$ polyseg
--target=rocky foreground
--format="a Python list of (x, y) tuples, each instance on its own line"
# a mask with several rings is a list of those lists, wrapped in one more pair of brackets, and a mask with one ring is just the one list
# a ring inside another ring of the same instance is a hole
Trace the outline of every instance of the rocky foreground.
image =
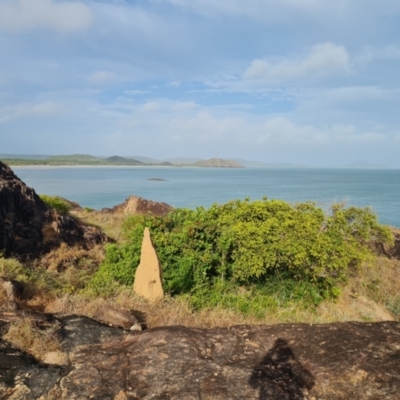
[(47, 315), (45, 320), (37, 321), (46, 329), (57, 327), (55, 333), (59, 336), (63, 353), (53, 357), (56, 363), (44, 364), (0, 339), (0, 399), (54, 399), (77, 400), (177, 399), (194, 400), (258, 399), (293, 400), (307, 399), (332, 400), (399, 399), (400, 387), (400, 322), (362, 323), (338, 323), (319, 325), (236, 326), (231, 328), (191, 329), (180, 326), (160, 328), (134, 333), (107, 326), (85, 317), (71, 316), (57, 318)]

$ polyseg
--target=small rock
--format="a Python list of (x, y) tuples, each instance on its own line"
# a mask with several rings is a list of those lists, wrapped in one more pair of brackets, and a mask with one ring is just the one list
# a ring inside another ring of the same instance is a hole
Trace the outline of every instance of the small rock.
[(23, 284), (15, 280), (8, 280), (0, 276), (0, 280), (1, 288), (3, 292), (6, 296), (8, 300), (12, 301), (16, 301), (20, 300), (23, 292), (24, 288)]
[[(109, 325), (120, 327), (129, 330), (133, 330), (132, 327), (138, 325), (140, 326), (139, 321), (128, 311), (115, 308), (111, 307), (100, 307), (95, 311), (94, 316), (97, 319)], [(134, 330), (139, 330), (138, 328)]]
[(128, 398), (126, 394), (126, 392), (121, 390), (114, 398), (113, 400), (128, 400)]
[(135, 324), (130, 327), (130, 331), (142, 331), (142, 327), (140, 323), (136, 323), (138, 324)]
[(54, 365), (60, 365), (60, 366), (69, 364), (68, 355), (64, 352), (57, 351), (53, 351), (45, 354), (42, 360), (43, 360), (44, 363)]
[(17, 281), (13, 280), (8, 280), (0, 276), (0, 291), (4, 300), (0, 304), (0, 308), (4, 310), (10, 311), (14, 311), (18, 310), (19, 306), (19, 302), (21, 298), (24, 288), (23, 284)]

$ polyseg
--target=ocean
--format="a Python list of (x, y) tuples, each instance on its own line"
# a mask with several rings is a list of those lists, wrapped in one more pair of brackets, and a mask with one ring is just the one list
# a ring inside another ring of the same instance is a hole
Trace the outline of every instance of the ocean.
[(298, 168), (248, 168), (242, 169), (150, 167), (13, 167), (14, 172), (29, 186), (34, 188), (38, 194), (58, 195), (79, 203), (81, 206), (99, 209), (116, 205), (123, 202), (128, 196), (134, 195), (153, 200), (167, 203), (175, 207), (185, 207), (194, 208), (200, 206), (208, 207), (213, 203), (223, 203), (231, 200), (249, 198), (253, 200), (260, 199), (264, 196), (270, 199), (282, 199), (291, 203), (309, 201), (313, 201), (326, 210), (334, 203), (338, 202), (361, 207), (369, 206), (377, 213), (380, 222), (400, 228), (400, 170), (378, 170)]

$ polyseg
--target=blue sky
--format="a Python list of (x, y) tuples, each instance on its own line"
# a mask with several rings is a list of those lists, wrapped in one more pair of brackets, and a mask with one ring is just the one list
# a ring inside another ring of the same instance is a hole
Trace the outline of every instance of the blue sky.
[(400, 2), (396, 0), (188, 0), (103, 0), (91, 1), (21, 0), (0, 0), (0, 153), (49, 154), (138, 155), (159, 158), (186, 156), (204, 158), (216, 157), (329, 166), (361, 161), (400, 167)]

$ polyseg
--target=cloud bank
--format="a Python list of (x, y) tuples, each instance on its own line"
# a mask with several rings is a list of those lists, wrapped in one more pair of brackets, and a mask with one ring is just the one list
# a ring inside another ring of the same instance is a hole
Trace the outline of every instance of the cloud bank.
[(359, 161), (400, 166), (398, 151), (400, 132), (399, 98), (400, 40), (398, 29), (400, 2), (393, 0), (301, 0), (250, 0), (246, 2), (235, 0), (134, 0), (0, 0), (0, 147), (4, 153), (77, 153), (139, 155), (161, 158), (187, 156), (205, 158), (214, 156), (244, 158), (270, 162), (290, 162), (321, 165), (349, 163)]
[(345, 48), (328, 42), (323, 44), (318, 44), (312, 47), (308, 53), (299, 57), (281, 59), (274, 62), (268, 62), (267, 60), (255, 59), (245, 73), (243, 78), (251, 80), (253, 79), (264, 81), (268, 83), (275, 84), (302, 79), (311, 80), (319, 79), (339, 74), (348, 73), (351, 71), (350, 58), (348, 53)]
[(89, 7), (82, 3), (74, 1), (64, 2), (56, 2), (52, 0), (0, 0), (0, 32), (16, 33), (23, 32), (38, 28), (63, 33), (78, 31), (88, 28), (93, 19), (92, 13)]

